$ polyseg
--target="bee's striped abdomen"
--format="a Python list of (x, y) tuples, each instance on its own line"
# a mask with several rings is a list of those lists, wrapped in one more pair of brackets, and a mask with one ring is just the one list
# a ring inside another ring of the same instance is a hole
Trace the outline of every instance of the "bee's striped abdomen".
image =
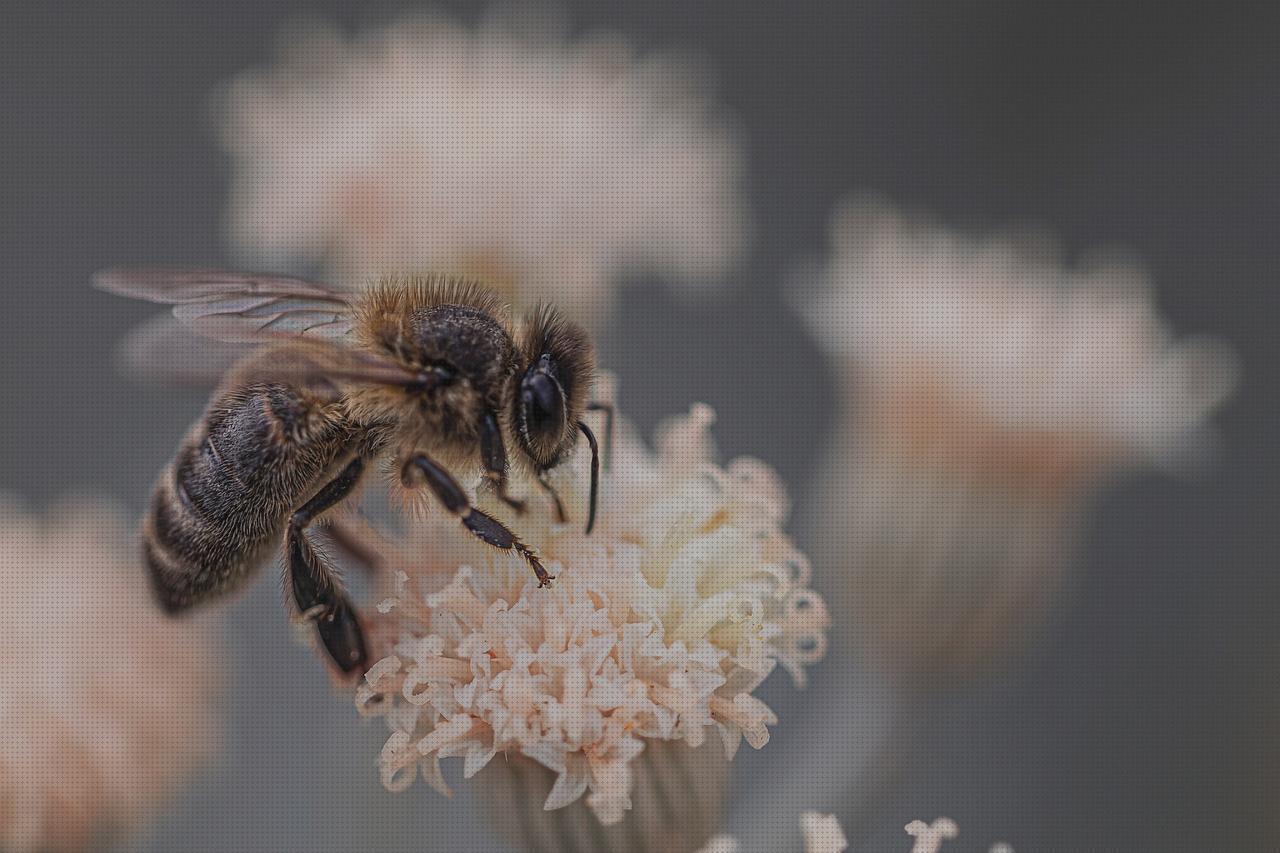
[(324, 406), (296, 389), (275, 385), (231, 389), (216, 397), (203, 420), (190, 432), (157, 484), (144, 526), (144, 555), (159, 602), (170, 612), (186, 609), (233, 586), (253, 570), (277, 540), (291, 512), (304, 501), (344, 450), (348, 431), (342, 419), (324, 411)]

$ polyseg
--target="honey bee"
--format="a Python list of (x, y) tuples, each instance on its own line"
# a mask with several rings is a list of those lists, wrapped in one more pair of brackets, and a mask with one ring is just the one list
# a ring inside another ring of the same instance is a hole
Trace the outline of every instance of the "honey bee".
[(213, 271), (107, 270), (94, 277), (95, 286), (110, 292), (170, 305), (185, 339), (260, 344), (231, 367), (157, 483), (143, 526), (143, 555), (158, 602), (175, 614), (236, 588), (283, 542), (287, 594), (302, 617), (312, 622), (328, 655), (341, 673), (359, 676), (370, 662), (359, 616), (335, 572), (306, 534), (318, 517), (350, 496), (374, 461), (385, 461), (408, 489), (424, 486), (471, 534), (493, 547), (521, 555), (543, 587), (553, 581), (534, 550), (499, 520), (476, 507), (454, 472), (480, 472), (499, 498), (520, 513), (526, 507), (508, 493), (511, 446), (515, 464), (547, 490), (562, 521), (565, 513), (545, 474), (568, 456), (582, 435), (592, 451), (588, 534), (595, 521), (600, 448), (582, 413), (608, 407), (588, 403), (596, 359), (587, 333), (548, 306), (540, 307), (514, 326), (494, 292), (476, 283), (446, 278), (388, 278), (360, 294), (345, 294), (302, 279)]

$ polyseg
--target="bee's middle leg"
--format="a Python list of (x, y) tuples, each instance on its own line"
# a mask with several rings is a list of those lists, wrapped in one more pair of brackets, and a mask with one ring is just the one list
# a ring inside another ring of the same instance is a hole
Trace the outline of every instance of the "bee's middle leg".
[(519, 540), (513, 532), (498, 520), (472, 505), (461, 485), (448, 471), (423, 454), (417, 454), (406, 461), (401, 472), (402, 482), (407, 486), (411, 485), (414, 470), (420, 472), (429, 488), (448, 511), (459, 517), (465, 527), (475, 536), (488, 544), (500, 549), (517, 552), (528, 562), (537, 577), (540, 586), (548, 586), (554, 578), (550, 576), (533, 550)]
[(527, 508), (525, 502), (508, 495), (508, 460), (502, 435), (495, 416), (491, 413), (486, 413), (480, 424), (481, 452), (486, 478), (494, 483), (497, 496), (518, 514), (523, 514)]
[(363, 633), (354, 606), (342, 588), (339, 579), (318, 554), (304, 531), (315, 518), (350, 495), (363, 472), (364, 461), (358, 456), (291, 516), (287, 529), (286, 545), (289, 585), (296, 605), (303, 616), (313, 621), (324, 647), (336, 665), (345, 673), (362, 673), (367, 665), (367, 651)]

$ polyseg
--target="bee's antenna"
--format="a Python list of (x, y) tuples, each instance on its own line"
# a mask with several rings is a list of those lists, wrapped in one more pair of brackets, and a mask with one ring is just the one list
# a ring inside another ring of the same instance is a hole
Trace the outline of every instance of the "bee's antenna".
[(576, 425), (586, 438), (590, 446), (592, 454), (589, 516), (585, 531), (586, 535), (590, 535), (594, 527), (597, 512), (599, 472), (600, 468), (599, 446), (596, 437), (588, 426), (579, 420)]

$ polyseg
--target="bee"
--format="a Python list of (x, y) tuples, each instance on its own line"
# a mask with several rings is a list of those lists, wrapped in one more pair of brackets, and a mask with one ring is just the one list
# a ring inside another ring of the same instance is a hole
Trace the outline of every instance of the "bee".
[(503, 523), (475, 506), (455, 472), (480, 472), (499, 498), (520, 513), (526, 505), (507, 492), (512, 464), (546, 489), (562, 522), (565, 510), (546, 477), (586, 437), (592, 456), (588, 534), (595, 523), (600, 448), (583, 412), (608, 407), (588, 403), (596, 359), (587, 333), (545, 305), (514, 325), (494, 292), (478, 284), (449, 278), (387, 278), (359, 294), (346, 294), (302, 279), (215, 271), (107, 270), (94, 276), (95, 287), (114, 293), (172, 305), (177, 322), (153, 327), (179, 333), (188, 346), (195, 339), (259, 345), (235, 363), (159, 478), (143, 525), (142, 552), (157, 600), (168, 613), (182, 612), (236, 588), (281, 544), (287, 594), (299, 614), (314, 625), (322, 645), (340, 673), (358, 677), (370, 663), (359, 615), (337, 575), (311, 541), (307, 529), (323, 514), (351, 496), (374, 462), (385, 462), (406, 488), (425, 487), (467, 532), (495, 548), (520, 555), (544, 587), (553, 581), (535, 551)]

